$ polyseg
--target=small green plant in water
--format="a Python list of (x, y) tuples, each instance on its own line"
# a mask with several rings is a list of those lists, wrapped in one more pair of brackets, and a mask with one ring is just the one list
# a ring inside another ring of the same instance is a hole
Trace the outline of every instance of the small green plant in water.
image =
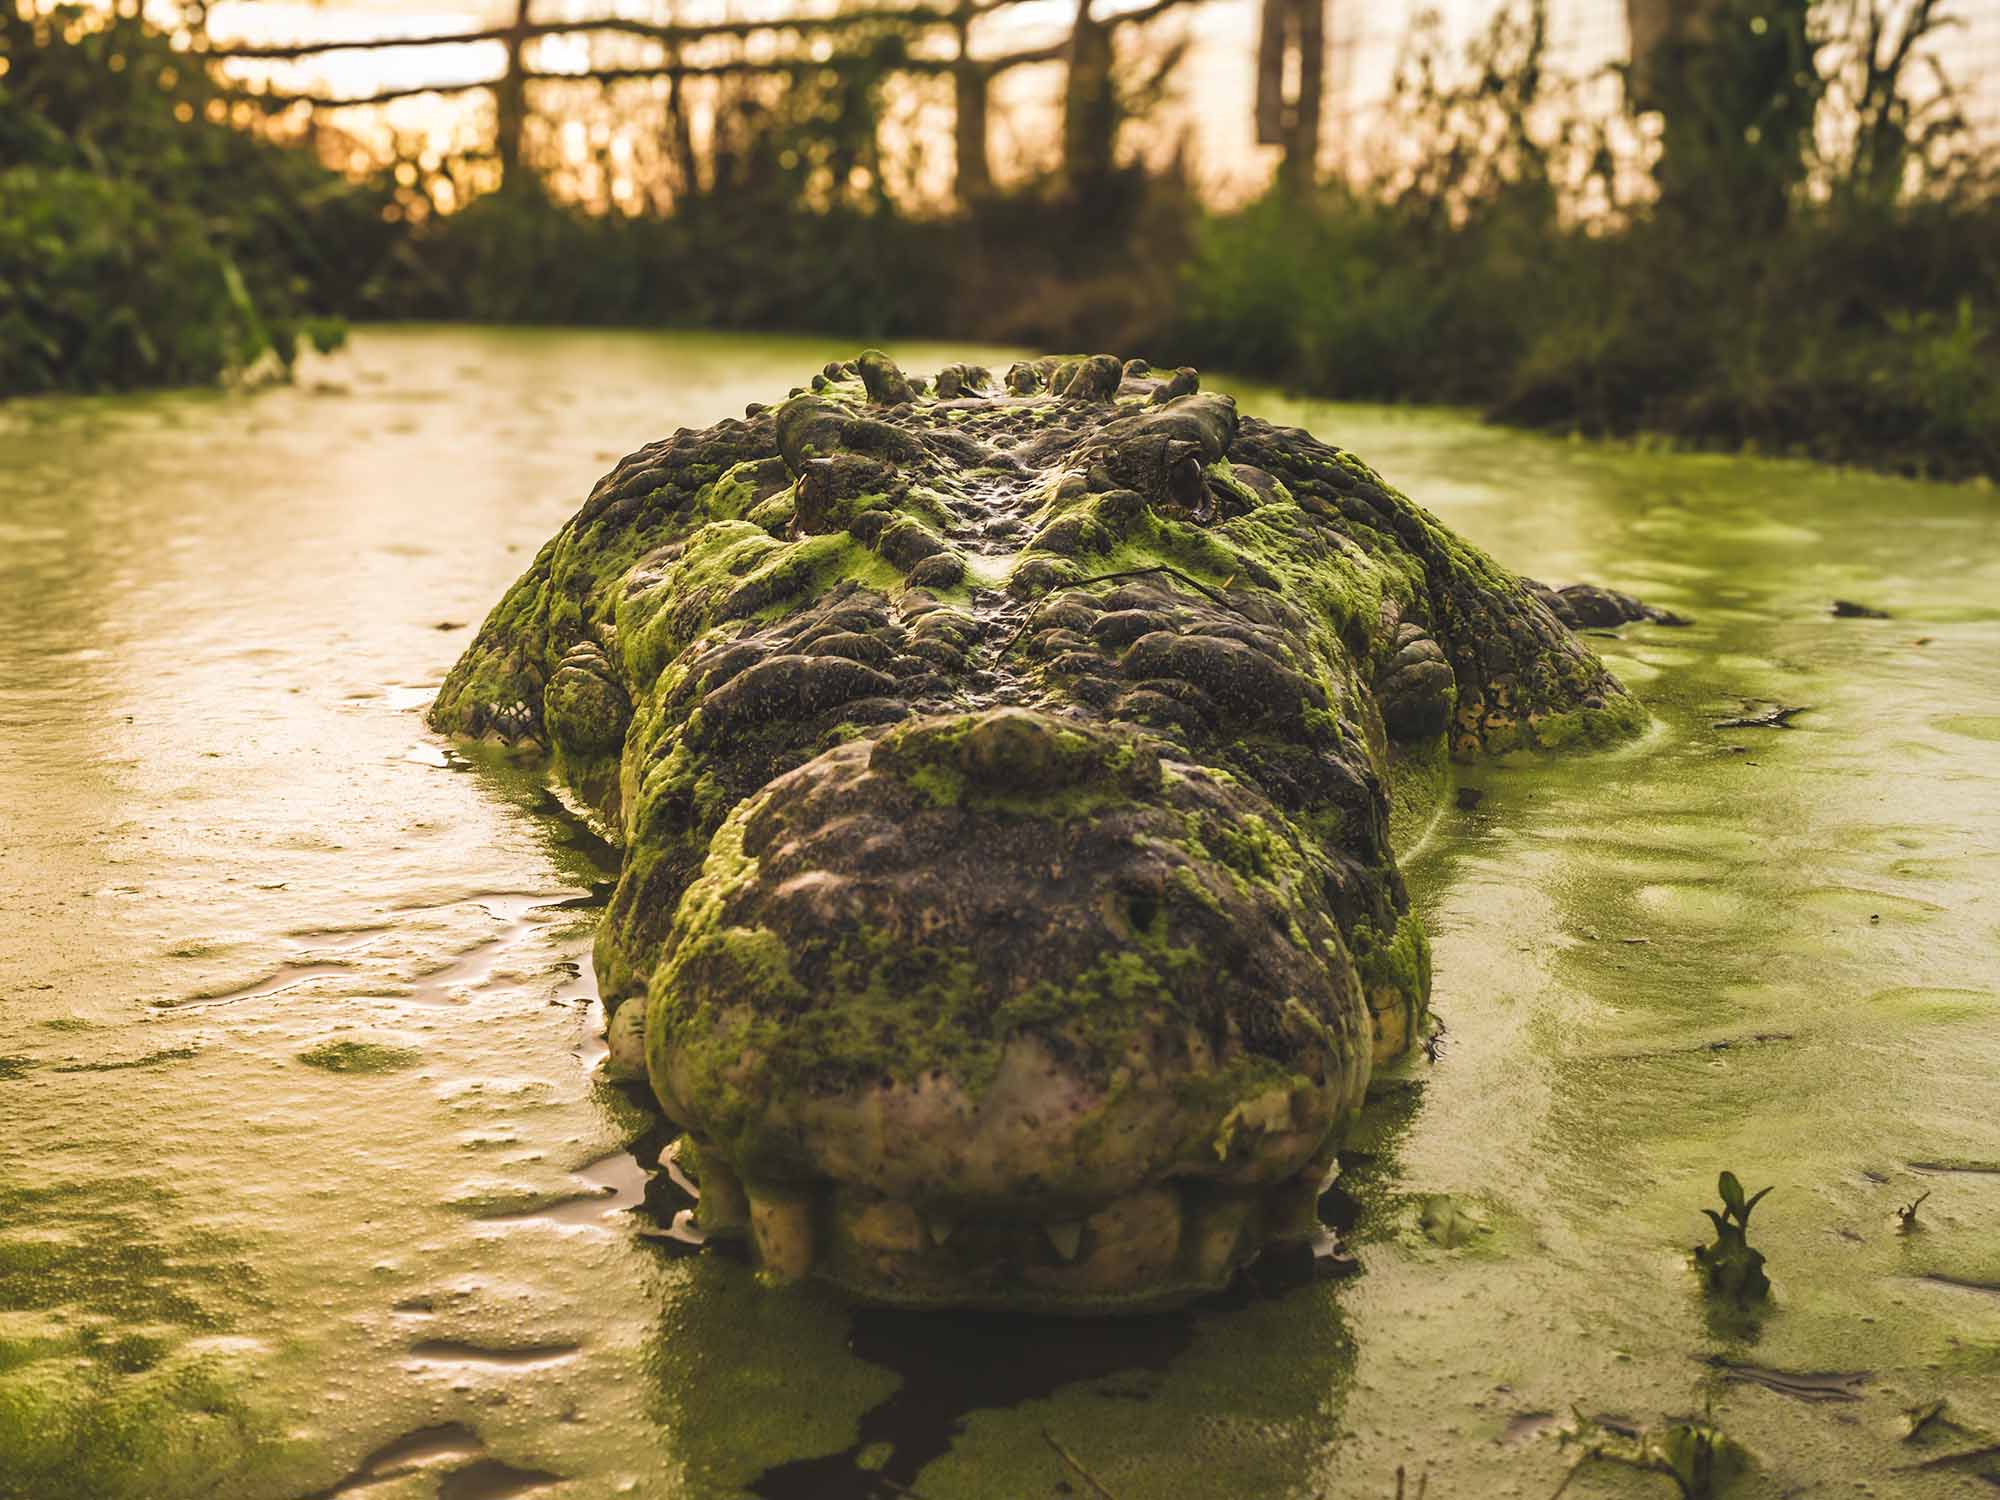
[(1490, 1228), (1450, 1195), (1439, 1194), (1426, 1197), (1420, 1218), (1420, 1227), (1429, 1239), (1443, 1248), (1452, 1249), (1465, 1246)]
[(1555, 1494), (1560, 1497), (1585, 1465), (1596, 1459), (1668, 1476), (1675, 1482), (1685, 1500), (1714, 1500), (1751, 1466), (1748, 1452), (1715, 1424), (1711, 1413), (1641, 1430), (1593, 1420), (1574, 1410), (1574, 1427), (1563, 1430), (1560, 1440), (1565, 1448), (1575, 1443), (1581, 1450)]
[(1763, 1270), (1765, 1256), (1747, 1244), (1747, 1222), (1756, 1204), (1772, 1189), (1768, 1186), (1746, 1200), (1741, 1184), (1731, 1171), (1723, 1171), (1718, 1178), (1718, 1192), (1724, 1205), (1721, 1213), (1705, 1208), (1718, 1236), (1715, 1245), (1694, 1248), (1695, 1261), (1704, 1273), (1709, 1289), (1741, 1303), (1767, 1297), (1770, 1284)]
[(383, 1073), (411, 1066), (420, 1060), (420, 1054), (414, 1050), (374, 1043), (345, 1040), (326, 1043), (296, 1055), (301, 1063), (333, 1073)]

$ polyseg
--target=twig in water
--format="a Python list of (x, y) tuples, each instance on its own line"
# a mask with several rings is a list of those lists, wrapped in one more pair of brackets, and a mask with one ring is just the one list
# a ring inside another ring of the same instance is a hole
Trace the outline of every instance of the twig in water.
[(1045, 1440), (1069, 1468), (1073, 1470), (1104, 1500), (1117, 1500), (1111, 1491), (1100, 1481), (1044, 1427), (1041, 1432)]
[(1789, 728), (1791, 719), (1797, 715), (1810, 710), (1810, 705), (1794, 706), (1776, 706), (1764, 713), (1730, 718), (1714, 722), (1713, 728)]
[(1940, 1159), (1936, 1160), (1913, 1161), (1908, 1164), (1912, 1170), (1925, 1172), (1948, 1173), (2000, 1174), (2000, 1162), (1983, 1162), (1959, 1159)]
[(1434, 1015), (1435, 1028), (1423, 1041), (1422, 1046), (1428, 1062), (1433, 1065), (1437, 1063), (1447, 1044), (1447, 1027), (1442, 1017)]
[(1907, 1429), (1902, 1440), (1906, 1442), (1914, 1441), (1931, 1424), (1941, 1419), (1947, 1403), (1945, 1399), (1940, 1398), (1906, 1409), (1904, 1413)]
[(1983, 1461), (2000, 1456), (2000, 1443), (1975, 1449), (1942, 1455), (1919, 1463), (1899, 1466), (1895, 1471), (1908, 1473), (1940, 1470)]

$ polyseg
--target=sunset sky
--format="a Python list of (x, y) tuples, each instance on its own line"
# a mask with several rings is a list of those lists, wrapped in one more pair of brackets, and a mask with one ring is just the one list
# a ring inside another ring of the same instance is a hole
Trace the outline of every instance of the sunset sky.
[[(1274, 154), (1255, 145), (1252, 136), (1253, 46), (1258, 0), (1207, 0), (1156, 24), (1156, 35), (1185, 30), (1194, 44), (1180, 78), (1180, 106), (1168, 128), (1173, 137), (1188, 130), (1198, 176), (1215, 196), (1232, 199), (1259, 186), (1270, 170)], [(1361, 133), (1415, 18), (1433, 10), (1454, 51), (1470, 40), (1494, 12), (1494, 0), (1330, 0), (1327, 152), (1337, 153)], [(219, 0), (210, 7), (210, 31), (218, 39), (267, 40), (430, 33), (495, 25), (512, 15), (512, 0), (469, 0), (456, 6), (376, 0)], [(505, 64), (500, 43), (346, 53), (260, 70), (278, 86), (345, 95), (431, 81), (446, 84), (492, 78)], [(1053, 149), (1055, 68), (1025, 69), (1005, 78), (995, 98), (993, 149), (998, 170), (1043, 162)], [(1627, 40), (1624, 0), (1548, 0), (1556, 71), (1581, 76), (1623, 55)], [(380, 109), (337, 116), (342, 126), (364, 137), (392, 128), (432, 138), (442, 151), (455, 136), (462, 141), (489, 105), (485, 94), (409, 98)], [(788, 0), (538, 0), (536, 19), (566, 19), (608, 15), (698, 21), (798, 8)], [(2000, 0), (1959, 0), (1963, 24), (1947, 48), (1947, 62), (1963, 84), (1985, 84), (1978, 111), (1989, 116), (2000, 71)], [(1031, 0), (987, 19), (975, 45), (999, 52), (1055, 40), (1067, 31), (1074, 0)], [(531, 55), (536, 66), (550, 70), (584, 69), (590, 62), (589, 41), (578, 38), (545, 38)], [(949, 115), (935, 105), (911, 108), (905, 130), (949, 132)], [(577, 125), (564, 147), (573, 158), (586, 150)], [(1100, 0), (1100, 12), (1131, 8), (1141, 0)]]
[[(1255, 146), (1251, 129), (1255, 0), (1211, 0), (1157, 24), (1159, 35), (1183, 28), (1194, 43), (1180, 80), (1185, 120), (1192, 133), (1197, 171), (1221, 195), (1233, 196), (1263, 180), (1272, 154)], [(472, 0), (460, 5), (399, 4), (391, 0), (221, 0), (210, 8), (210, 33), (219, 40), (278, 40), (432, 33), (497, 25), (512, 14), (511, 0)], [(498, 42), (461, 47), (340, 53), (294, 65), (261, 69), (276, 85), (346, 95), (430, 81), (447, 84), (494, 77), (505, 61)], [(1421, 5), (1339, 3), (1330, 8), (1329, 140), (1333, 142), (1386, 83), (1394, 57)], [(1055, 69), (1030, 69), (1008, 81), (996, 101), (994, 150), (1000, 169), (1049, 149), (1054, 120), (1049, 105)], [(1622, 0), (1555, 0), (1552, 6), (1566, 66), (1593, 67), (1620, 51), (1625, 40)], [(400, 100), (363, 120), (349, 114), (341, 123), (363, 133), (371, 122), (446, 138), (486, 105), (482, 94)], [(1032, 0), (988, 20), (977, 44), (993, 51), (1040, 44), (1063, 36), (1075, 11), (1072, 0)], [(537, 19), (564, 19), (609, 14), (658, 19), (668, 12), (652, 0), (541, 0)], [(1490, 0), (1442, 0), (1433, 7), (1454, 40), (1468, 39), (1490, 11)], [(539, 43), (534, 62), (544, 69), (584, 68), (590, 60), (584, 39), (552, 38)], [(689, 21), (755, 14), (759, 7), (736, 0), (682, 0), (672, 14)], [(1133, 7), (1137, 0), (1104, 0), (1101, 12)]]

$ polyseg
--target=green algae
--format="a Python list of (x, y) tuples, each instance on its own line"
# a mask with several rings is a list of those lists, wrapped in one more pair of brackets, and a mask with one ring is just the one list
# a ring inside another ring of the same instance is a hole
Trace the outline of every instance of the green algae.
[[(517, 1463), (637, 1497), (740, 1493), (776, 1464), (844, 1452), (867, 1413), (909, 1389), (903, 1450), (881, 1470), (917, 1493), (996, 1498), (1081, 1483), (1043, 1439), (1044, 1428), (1118, 1495), (1393, 1495), (1399, 1465), (1434, 1496), (1554, 1492), (1575, 1452), (1515, 1421), (1580, 1405), (1659, 1431), (1703, 1409), (1762, 1460), (1741, 1494), (1812, 1484), (1956, 1500), (1966, 1472), (1902, 1473), (1901, 1409), (1936, 1398), (1973, 1428), (2000, 1432), (2000, 1328), (1991, 1296), (1921, 1279), (1931, 1268), (1994, 1275), (1971, 1251), (2000, 1237), (1992, 1174), (1912, 1167), (2000, 1161), (1984, 1086), (2000, 1065), (1990, 1006), (1995, 782), (1982, 742), (1932, 720), (1996, 715), (1991, 496), (1777, 463), (1653, 455), (1493, 433), (1446, 414), (1313, 406), (1291, 417), (1354, 448), (1509, 565), (1556, 583), (1584, 577), (1639, 591), (1660, 563), (1702, 567), (1673, 601), (1699, 622), (1641, 694), (1660, 728), (1631, 753), (1483, 766), (1477, 814), (1444, 816), (1405, 872), (1433, 944), (1446, 1050), (1383, 1082), (1341, 1181), (1360, 1201), (1360, 1280), (1240, 1295), (1185, 1317), (1186, 1341), (1093, 1367), (1105, 1333), (1038, 1324), (1033, 1342), (981, 1343), (979, 1322), (954, 1323), (933, 1364), (869, 1362), (837, 1298), (769, 1291), (719, 1256), (674, 1261), (592, 1229), (483, 1229), (444, 1209), (475, 1137), (541, 1193), (562, 1188), (575, 1157), (637, 1136), (629, 1102), (582, 1079), (582, 1017), (505, 980), (426, 1034), (427, 1067), (374, 1081), (368, 1111), (345, 1107), (352, 1083), (291, 1062), (316, 1036), (286, 1024), (291, 995), (145, 1022), (170, 1046), (203, 1041), (200, 1062), (103, 1076), (51, 1072), (121, 1041), (149, 1000), (207, 978), (156, 955), (188, 938), (289, 955), (295, 931), (399, 915), (383, 983), (488, 935), (446, 895), (602, 880), (539, 807), (539, 770), (480, 756), (465, 774), (389, 768), (417, 734), (414, 718), (343, 694), (436, 679), (464, 638), (433, 634), (436, 619), (474, 619), (539, 546), (593, 461), (673, 422), (703, 423), (836, 352), (774, 342), (364, 329), (353, 357), (427, 417), (401, 436), (365, 377), (345, 401), (110, 403), (81, 435), (64, 408), (31, 441), (0, 426), (10, 518), (62, 539), (0, 549), (10, 682), (64, 696), (77, 732), (35, 739), (5, 766), (14, 927), (0, 1050), (38, 1065), (0, 1088), (0, 1137), (87, 1204), (107, 1177), (187, 1190), (135, 1198), (116, 1228), (140, 1249), (99, 1276), (64, 1272), (68, 1313), (104, 1324), (105, 1368), (150, 1359), (175, 1288), (231, 1334), (258, 1333), (231, 1368), (305, 1445), (248, 1472), (218, 1446), (183, 1493), (310, 1494), (417, 1422), (465, 1419)], [(1756, 1335), (1709, 1329), (1686, 1257), (1719, 1161), (1800, 1189), (1759, 1209), (1778, 1308)], [(412, 1374), (409, 1299), (501, 1334), (520, 1323), (589, 1341), (575, 1366), (534, 1374)], [(1705, 725), (1771, 685), (1750, 662), (1778, 663), (1823, 721), (1724, 759)], [(1521, 1240), (1504, 1258), (1405, 1243), (1413, 1191), (1454, 1193)], [(1871, 1370), (1859, 1401), (1817, 1405), (1714, 1378), (1710, 1353), (1796, 1370)], [(468, 456), (464, 433), (565, 385), (593, 394), (563, 411), (564, 453), (551, 454), (538, 423)], [(1868, 642), (1820, 612), (1849, 591), (1922, 613), (1927, 646)], [(953, 1374), (1010, 1357), (1085, 1373), (1013, 1406)], [(156, 566), (161, 541), (213, 526), (259, 546), (176, 550), (178, 593), (113, 588), (120, 569)], [(317, 590), (324, 534), (417, 544)], [(1597, 1464), (1569, 1494), (1672, 1494), (1668, 1478)], [(1730, 893), (1700, 922), (1641, 896), (1644, 886), (1714, 886)], [(384, 1024), (373, 999), (312, 996), (313, 1023)], [(1838, 888), (1908, 897), (1871, 927), (1865, 895), (1795, 912), (1799, 893)], [(8, 1350), (82, 1359), (81, 1344), (32, 1327)], [(229, 652), (248, 638), (286, 652), (251, 679)], [(1923, 1234), (1899, 1235), (1893, 1211), (1929, 1187)], [(187, 732), (189, 722), (242, 726), (240, 751)], [(22, 1212), (42, 1233), (71, 1206), (40, 1199)], [(139, 833), (170, 821), (181, 834), (170, 857)], [(26, 610), (55, 580), (78, 605)], [(216, 1204), (247, 1238), (215, 1248)], [(102, 839), (48, 841), (49, 827), (107, 829)], [(243, 434), (246, 414), (271, 420), (287, 441)], [(258, 692), (275, 672), (324, 691)]]
[(189, 1262), (215, 1276), (254, 1280), (239, 1242), (214, 1235), (187, 1235), (170, 1248), (153, 1228), (155, 1220), (177, 1209), (172, 1197), (135, 1178), (30, 1186), (0, 1184), (0, 1476), (4, 1500), (51, 1500), (72, 1495), (103, 1495), (109, 1500), (172, 1500), (210, 1493), (218, 1477), (269, 1480), (297, 1466), (299, 1452), (282, 1441), (271, 1413), (248, 1398), (246, 1361), (222, 1335), (232, 1323), (227, 1296), (180, 1271), (175, 1262)]
[(421, 1053), (414, 1049), (372, 1042), (349, 1040), (327, 1042), (298, 1054), (298, 1061), (308, 1066), (332, 1073), (371, 1074), (392, 1072), (413, 1066), (421, 1060)]
[(902, 777), (934, 806), (1058, 821), (1086, 817), (1105, 808), (1125, 805), (1158, 789), (1162, 776), (1158, 750), (1127, 735), (1072, 731), (1052, 735), (1019, 728), (1008, 715), (966, 714), (893, 729), (877, 743), (870, 766)]
[(1421, 1034), (1432, 989), (1432, 950), (1422, 921), (1415, 913), (1404, 913), (1387, 939), (1372, 926), (1359, 924), (1350, 938), (1350, 947), (1364, 992), (1375, 1015), (1378, 1031), (1383, 1028), (1383, 1012), (1390, 1004), (1401, 1007), (1400, 1042), (1392, 1051), (1401, 1055)]
[(308, 1457), (299, 1444), (285, 1440), (275, 1414), (252, 1405), (244, 1396), (245, 1361), (192, 1350), (164, 1358), (148, 1355), (141, 1367), (76, 1357), (77, 1347), (57, 1349), (8, 1373), (8, 1345), (0, 1344), (0, 1500), (37, 1500), (86, 1495), (103, 1500), (175, 1500), (213, 1494), (220, 1480), (241, 1490), (278, 1485)]

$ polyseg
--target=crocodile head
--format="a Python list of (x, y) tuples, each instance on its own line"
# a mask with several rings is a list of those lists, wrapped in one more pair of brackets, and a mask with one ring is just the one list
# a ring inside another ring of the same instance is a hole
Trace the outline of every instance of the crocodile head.
[(827, 369), (781, 404), (647, 446), (617, 466), (495, 610), (432, 707), (435, 728), (540, 748), (620, 839), (624, 867), (595, 949), (615, 1068), (642, 1075), (690, 1145), (708, 1232), (746, 1234), (771, 1274), (824, 1276), (870, 1298), (909, 1303), (1103, 1310), (1158, 1305), (1218, 1286), (1271, 1242), (1308, 1236), (1340, 1131), (1375, 1068), (1409, 1049), (1426, 1005), (1430, 956), (1395, 866), (1391, 830), (1420, 821), (1456, 756), (1612, 739), (1642, 715), (1536, 591), (1458, 539), (1341, 448), (1240, 414), (1194, 375), (1101, 356), (1018, 364), (1000, 379), (963, 364), (919, 382), (873, 352)]

